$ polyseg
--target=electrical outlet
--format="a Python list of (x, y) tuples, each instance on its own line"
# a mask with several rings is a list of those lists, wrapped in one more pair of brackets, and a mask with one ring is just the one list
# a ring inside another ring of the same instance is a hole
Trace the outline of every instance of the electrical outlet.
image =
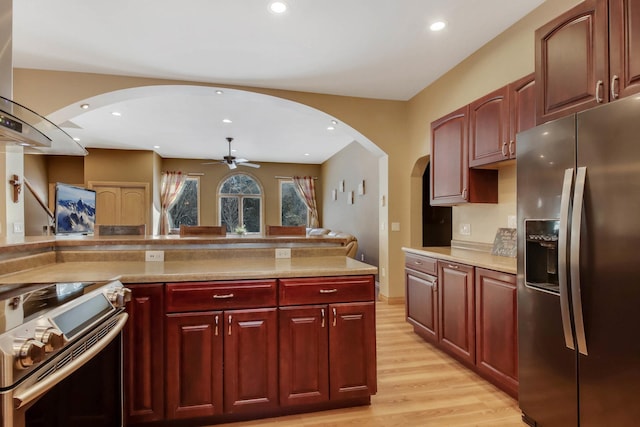
[(276, 248), (275, 251), (275, 258), (278, 259), (287, 258), (291, 258), (291, 249), (289, 248)]
[(163, 262), (164, 260), (164, 251), (145, 251), (145, 261)]
[(517, 217), (514, 215), (509, 215), (507, 218), (507, 222), (508, 228), (517, 228)]
[(462, 224), (460, 224), (459, 230), (459, 234), (468, 236), (471, 235), (471, 228), (470, 224), (466, 223)]
[(391, 231), (400, 231), (400, 223), (398, 222), (392, 222), (391, 225)]
[(17, 223), (13, 223), (13, 232), (16, 233), (24, 233), (24, 224), (20, 222), (15, 222)]
[(386, 275), (386, 271), (384, 267), (381, 267), (380, 272), (382, 277), (385, 277)]

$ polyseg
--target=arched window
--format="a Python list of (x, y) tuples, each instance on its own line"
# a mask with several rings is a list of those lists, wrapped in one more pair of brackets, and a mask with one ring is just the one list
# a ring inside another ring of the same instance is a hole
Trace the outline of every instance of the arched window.
[(262, 233), (262, 201), (263, 197), (261, 187), (256, 179), (247, 174), (233, 174), (221, 183), (219, 190), (219, 216), (221, 225), (226, 225), (228, 232), (234, 232), (239, 226), (243, 226), (248, 233)]

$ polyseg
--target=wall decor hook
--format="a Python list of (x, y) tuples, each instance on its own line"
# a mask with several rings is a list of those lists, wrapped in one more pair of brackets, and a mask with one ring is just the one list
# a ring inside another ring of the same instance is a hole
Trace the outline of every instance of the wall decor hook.
[(21, 181), (19, 176), (15, 174), (14, 174), (10, 180), (9, 179), (9, 184), (13, 186), (13, 201), (14, 203), (18, 203), (19, 199), (19, 195), (22, 189), (22, 181)]

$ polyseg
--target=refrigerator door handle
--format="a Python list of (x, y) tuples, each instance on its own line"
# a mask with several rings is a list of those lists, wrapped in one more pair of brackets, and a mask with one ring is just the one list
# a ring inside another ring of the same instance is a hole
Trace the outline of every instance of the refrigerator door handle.
[(584, 192), (586, 180), (586, 167), (578, 167), (576, 175), (576, 181), (574, 193), (572, 218), (571, 227), (570, 266), (571, 280), (571, 291), (573, 311), (575, 326), (576, 340), (579, 352), (584, 355), (588, 355), (587, 348), (582, 306), (580, 279), (580, 255), (581, 225), (583, 210)]
[(573, 332), (571, 322), (569, 302), (569, 291), (567, 283), (568, 276), (567, 265), (567, 247), (569, 220), (570, 201), (573, 182), (574, 168), (565, 169), (562, 191), (560, 210), (560, 221), (558, 239), (558, 277), (562, 323), (566, 348), (575, 349)]

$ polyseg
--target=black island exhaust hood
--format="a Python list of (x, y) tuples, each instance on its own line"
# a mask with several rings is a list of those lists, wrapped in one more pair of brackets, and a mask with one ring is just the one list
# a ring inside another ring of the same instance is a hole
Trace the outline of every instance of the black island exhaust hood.
[(12, 31), (13, 17), (12, 8), (14, 0), (0, 0), (0, 145), (12, 144), (25, 147), (24, 153), (43, 154), (80, 155), (85, 156), (87, 152), (84, 147), (54, 123), (30, 109), (11, 100), (13, 93)]

